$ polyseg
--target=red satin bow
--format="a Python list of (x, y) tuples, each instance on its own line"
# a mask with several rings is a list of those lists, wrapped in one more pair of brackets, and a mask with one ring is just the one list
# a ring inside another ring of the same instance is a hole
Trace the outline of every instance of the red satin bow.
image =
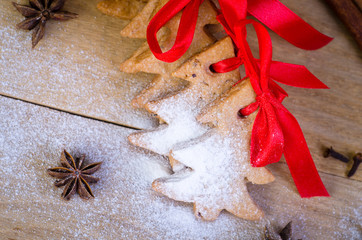
[[(251, 165), (260, 167), (279, 161), (284, 152), (288, 166), (301, 197), (329, 196), (317, 172), (299, 124), (289, 111), (280, 103), (288, 94), (271, 79), (296, 87), (319, 88), (327, 88), (303, 66), (271, 61), (272, 49), (270, 37), (267, 31), (261, 24), (254, 21), (245, 19), (247, 12), (253, 15), (281, 36), (296, 46), (306, 49), (317, 49), (327, 44), (331, 39), (317, 31), (276, 0), (255, 0), (249, 1), (219, 0), (222, 14), (218, 16), (218, 20), (222, 23), (226, 31), (234, 41), (238, 51), (235, 58), (227, 59), (212, 66), (216, 72), (225, 72), (235, 69), (244, 63), (246, 72), (257, 95), (256, 102), (241, 110), (242, 115), (247, 115), (259, 109), (253, 128), (251, 143)], [(198, 9), (203, 0), (170, 0), (155, 16), (151, 21), (147, 30), (147, 39), (151, 50), (159, 60), (173, 62), (182, 56), (187, 50), (192, 41), (196, 24)], [(183, 13), (174, 46), (168, 51), (163, 53), (158, 43), (156, 36), (158, 30), (183, 8)], [(258, 36), (260, 52), (260, 61), (255, 59), (246, 40), (246, 24), (253, 24)]]
[[(151, 20), (148, 26), (147, 33), (147, 39), (151, 50), (158, 59), (167, 62), (173, 62), (180, 58), (187, 50), (192, 42), (198, 15), (199, 7), (203, 0), (169, 0)], [(255, 17), (287, 41), (300, 48), (310, 50), (314, 50), (324, 46), (329, 43), (332, 39), (316, 30), (298, 16), (277, 0), (218, 0), (224, 9), (228, 7), (235, 8), (235, 5), (244, 5), (248, 8), (239, 8), (238, 11), (242, 11), (246, 18), (247, 12)], [(160, 47), (156, 36), (158, 31), (164, 25), (181, 10), (183, 11), (177, 35), (174, 46), (168, 51), (163, 53)]]
[[(233, 23), (232, 28), (227, 24), (227, 20), (221, 14), (218, 18), (225, 27), (226, 31), (229, 32), (238, 48), (238, 57), (225, 60), (221, 62), (221, 65), (215, 64), (214, 68), (224, 72), (236, 67), (236, 65), (245, 64), (246, 73), (249, 77), (254, 90), (257, 94), (256, 101), (243, 109), (239, 110), (241, 114), (246, 116), (259, 109), (253, 126), (250, 151), (251, 163), (253, 167), (262, 167), (275, 162), (279, 161), (283, 152), (297, 189), (302, 197), (325, 196), (329, 196), (322, 182), (316, 169), (305, 140), (301, 129), (297, 121), (292, 115), (281, 103), (287, 94), (284, 90), (271, 80), (271, 76), (276, 79), (293, 86), (313, 88), (325, 88), (327, 87), (311, 74), (305, 67), (277, 62), (272, 62), (272, 45), (270, 37), (266, 29), (259, 23), (255, 21), (246, 19), (233, 21), (228, 20)], [(252, 24), (257, 34), (259, 40), (260, 62), (255, 60), (246, 39), (246, 24)], [(222, 12), (229, 17), (233, 15), (223, 9)], [(291, 80), (295, 72), (298, 81)], [(280, 73), (276, 70), (282, 70), (287, 70)], [(293, 74), (286, 77), (287, 72)], [(303, 82), (303, 76), (307, 78)], [(273, 71), (269, 70), (274, 67)], [(291, 65), (292, 69), (288, 69)]]

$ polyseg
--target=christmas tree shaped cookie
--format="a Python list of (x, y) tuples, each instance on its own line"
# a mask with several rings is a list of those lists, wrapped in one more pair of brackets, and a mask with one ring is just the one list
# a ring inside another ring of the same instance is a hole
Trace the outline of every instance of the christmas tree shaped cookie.
[(221, 74), (217, 73), (213, 73), (208, 69), (212, 63), (222, 60), (221, 56), (226, 59), (235, 56), (232, 40), (228, 37), (219, 41), (204, 51), (191, 58), (173, 73), (174, 77), (181, 78), (186, 80), (190, 83), (184, 89), (164, 98), (149, 102), (145, 106), (148, 111), (156, 114), (159, 119), (168, 124), (163, 124), (154, 130), (135, 133), (129, 136), (129, 141), (134, 144), (141, 147), (163, 155), (168, 155), (170, 150), (174, 147), (175, 144), (195, 138), (203, 134), (208, 130), (207, 126), (199, 123), (196, 119), (202, 108), (214, 100), (222, 93), (230, 88), (240, 77), (239, 71), (235, 70), (231, 72)]
[(206, 220), (214, 220), (223, 209), (241, 218), (252, 220), (260, 219), (263, 215), (262, 211), (258, 208), (248, 194), (246, 183), (246, 179), (257, 184), (265, 184), (274, 180), (273, 175), (265, 168), (253, 168), (250, 164), (250, 141), (252, 125), (256, 115), (254, 114), (242, 119), (237, 114), (239, 109), (246, 106), (255, 100), (255, 94), (248, 80), (235, 86), (223, 96), (204, 109), (198, 119), (202, 122), (211, 124), (215, 126), (204, 135), (191, 141), (184, 143), (173, 149), (170, 155), (171, 162), (182, 163), (184, 168), (170, 176), (154, 180), (153, 189), (175, 200), (194, 203), (194, 211), (196, 216)]
[(152, 16), (156, 13), (156, 9), (159, 4), (159, 0), (149, 0), (145, 6), (143, 8), (131, 21), (121, 32), (122, 37), (137, 38), (146, 38), (146, 32), (148, 24), (151, 19)]
[(138, 13), (145, 5), (147, 1), (148, 0), (106, 0), (102, 1), (97, 4), (97, 8), (103, 13), (112, 16), (128, 20), (134, 18)]
[[(216, 24), (216, 11), (212, 3), (205, 1), (200, 6), (200, 12), (203, 16), (200, 16), (196, 26), (193, 42), (187, 52), (178, 60), (172, 63), (166, 63), (156, 59), (148, 47), (148, 44), (146, 43), (134, 53), (132, 57), (121, 64), (121, 71), (130, 73), (143, 72), (152, 73), (157, 75), (152, 81), (148, 88), (144, 90), (131, 102), (134, 107), (143, 107), (147, 102), (164, 97), (169, 94), (182, 89), (187, 85), (187, 81), (182, 81), (172, 76), (172, 72), (191, 56), (196, 53), (201, 51), (205, 47), (210, 45), (216, 40), (207, 34), (204, 30), (205, 25), (210, 24)], [(166, 30), (161, 31), (160, 42), (161, 47), (164, 51), (170, 49), (176, 38), (178, 25), (180, 20), (181, 14), (179, 13), (166, 24)], [(157, 10), (166, 3), (166, 1), (162, 0), (156, 8)]]

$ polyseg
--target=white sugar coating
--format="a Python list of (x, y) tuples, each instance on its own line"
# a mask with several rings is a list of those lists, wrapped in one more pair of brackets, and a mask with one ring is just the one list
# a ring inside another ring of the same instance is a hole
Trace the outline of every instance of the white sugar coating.
[[(210, 115), (203, 113), (200, 118), (206, 122), (215, 121), (216, 127), (208, 131), (208, 133), (187, 143), (181, 144), (176, 148), (173, 148), (171, 154), (171, 162), (176, 161), (183, 164), (188, 167), (184, 171), (178, 172), (169, 177), (158, 179), (154, 182), (153, 186), (156, 191), (160, 192), (173, 199), (181, 201), (194, 203), (195, 215), (200, 216), (204, 219), (211, 220), (215, 219), (219, 214), (221, 210), (225, 209), (239, 217), (252, 220), (258, 219), (262, 217), (262, 212), (253, 202), (247, 193), (245, 178), (254, 183), (263, 184), (272, 182), (275, 178), (264, 168), (252, 168), (249, 160), (250, 138), (251, 125), (256, 114), (242, 120), (235, 114), (238, 110), (238, 104), (248, 104), (248, 102), (254, 100), (254, 93), (249, 82), (245, 82), (229, 90), (221, 100), (219, 99), (213, 104), (207, 108)], [(193, 104), (184, 104), (190, 108)], [(162, 112), (162, 109), (156, 112)], [(185, 99), (193, 99), (189, 97)], [(184, 112), (182, 108), (180, 112)], [(181, 105), (177, 103), (174, 105)]]
[[(2, 164), (0, 171), (0, 196), (2, 219), (6, 219), (13, 228), (17, 227), (19, 235), (31, 232), (27, 237), (40, 233), (57, 240), (61, 236), (67, 239), (109, 239), (113, 238), (120, 239), (226, 239), (235, 238), (248, 239), (248, 236), (258, 236), (262, 234), (263, 223), (242, 221), (227, 214), (221, 216), (217, 221), (210, 223), (196, 220), (193, 215), (191, 205), (178, 203), (158, 195), (150, 186), (153, 179), (168, 175), (170, 170), (166, 159), (144, 152), (140, 152), (134, 147), (128, 144), (126, 136), (133, 131), (113, 125), (82, 118), (2, 97), (0, 101), (0, 113), (2, 117), (0, 121), (0, 160)], [(77, 196), (72, 197), (70, 201), (65, 201), (60, 198), (62, 190), (53, 186), (54, 179), (46, 174), (46, 168), (58, 166), (61, 150), (65, 148), (75, 156), (86, 153), (86, 163), (103, 161), (102, 168), (93, 175), (101, 178), (100, 182), (91, 186), (96, 198), (89, 201), (83, 201)], [(9, 231), (6, 236), (12, 237), (15, 231)], [(0, 229), (9, 229), (9, 226), (0, 226)], [(0, 219), (0, 224), (5, 223)]]
[[(196, 219), (192, 213), (192, 206), (171, 200), (156, 193), (149, 188), (153, 178), (167, 176), (170, 171), (167, 160), (146, 152), (142, 152), (128, 143), (126, 138), (132, 131), (117, 126), (62, 113), (22, 102), (1, 97), (0, 102), (0, 194), (0, 227), (2, 235), (9, 238), (36, 239), (36, 236), (45, 236), (49, 239), (134, 239), (261, 239), (265, 224), (270, 223), (278, 231), (292, 219), (295, 238), (312, 239), (326, 239), (324, 234), (328, 232), (330, 239), (360, 239), (360, 225), (362, 218), (361, 197), (351, 195), (351, 199), (343, 199), (345, 188), (336, 181), (333, 198), (300, 199), (290, 178), (287, 168), (284, 164), (271, 165), (272, 171), (278, 176), (274, 183), (266, 185), (247, 185), (255, 202), (265, 211), (266, 217), (263, 221), (246, 221), (223, 212), (215, 222), (205, 222)], [(83, 201), (76, 195), (68, 202), (59, 198), (62, 190), (53, 186), (54, 179), (47, 175), (46, 169), (59, 165), (60, 151), (65, 148), (75, 156), (86, 153), (86, 163), (103, 161), (102, 168), (93, 175), (101, 178), (100, 182), (91, 186), (96, 198), (89, 201)], [(341, 178), (339, 182), (346, 184), (352, 184)], [(328, 190), (333, 187), (327, 185)]]
[[(233, 150), (233, 141), (229, 138), (223, 138), (215, 129), (208, 132), (208, 133), (180, 149), (174, 149), (171, 155), (173, 158), (191, 168), (178, 172), (171, 176), (159, 179), (155, 183), (157, 190), (174, 199), (186, 202), (192, 202), (196, 204), (195, 210), (195, 214), (209, 220), (217, 217), (222, 209), (226, 209), (234, 214), (247, 219), (257, 219), (261, 217), (262, 213), (254, 204), (247, 193), (245, 177), (252, 166), (247, 162), (248, 158), (246, 154), (242, 160)], [(247, 141), (240, 138), (240, 142)]]
[(199, 101), (199, 97), (203, 96), (199, 93), (195, 93), (193, 89), (186, 89), (177, 94), (177, 96), (164, 99), (150, 107), (152, 109), (158, 109), (153, 111), (168, 124), (164, 124), (151, 131), (147, 131), (136, 135), (134, 142), (131, 135), (131, 141), (135, 144), (150, 150), (156, 153), (167, 156), (172, 148), (177, 144), (200, 136), (205, 133), (208, 128), (205, 126), (197, 122), (196, 118), (201, 108)]
[[(87, 2), (86, 4), (80, 0), (68, 1), (64, 9), (78, 13), (80, 17), (67, 21), (49, 21), (46, 27), (45, 36), (33, 50), (31, 46), (31, 40), (32, 32), (18, 29), (15, 26), (25, 18), (15, 9), (10, 0), (2, 0), (0, 6), (0, 93), (68, 111), (140, 128), (150, 128), (156, 126), (157, 122), (143, 110), (133, 109), (130, 104), (135, 95), (143, 89), (153, 76), (144, 74), (124, 74), (119, 71), (119, 64), (133, 52), (140, 45), (141, 41), (132, 39), (123, 38), (117, 34), (127, 22), (102, 15), (95, 7), (96, 3)], [(28, 4), (26, 0), (20, 3)], [(119, 39), (114, 37), (115, 32)], [(77, 7), (80, 3), (81, 8)]]
[(213, 74), (208, 70), (210, 62), (216, 62), (222, 59), (220, 57), (221, 52), (225, 54), (225, 57), (231, 57), (235, 56), (231, 39), (226, 38), (219, 41), (192, 57), (178, 68), (172, 75), (181, 79), (185, 79), (190, 82), (185, 88), (170, 95), (157, 100), (148, 102), (145, 107), (149, 111), (158, 115), (159, 118), (166, 123), (153, 130), (130, 136), (130, 142), (136, 145), (162, 155), (168, 155), (175, 145), (200, 136), (206, 132), (208, 128), (198, 122), (196, 118), (202, 109), (216, 98), (220, 94), (232, 86), (232, 84), (240, 79), (239, 71), (234, 71), (222, 74)]

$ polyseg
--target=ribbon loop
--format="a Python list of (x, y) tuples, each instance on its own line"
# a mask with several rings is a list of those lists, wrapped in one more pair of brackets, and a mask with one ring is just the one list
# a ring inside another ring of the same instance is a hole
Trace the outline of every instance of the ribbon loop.
[[(201, 4), (204, 0), (170, 0), (167, 4), (163, 6), (160, 10), (151, 20), (148, 26), (147, 31), (147, 39), (150, 48), (153, 53), (157, 59), (167, 62), (173, 62), (180, 58), (188, 49), (191, 44), (193, 38), (197, 20), (199, 8)], [(182, 10), (183, 10), (177, 34), (175, 42), (171, 49), (163, 53), (157, 39), (157, 32), (171, 19)]]
[[(272, 163), (278, 162), (284, 153), (291, 173), (301, 197), (325, 196), (329, 196), (322, 182), (316, 169), (298, 122), (281, 103), (287, 94), (284, 90), (271, 80), (271, 76), (274, 76), (277, 80), (288, 83), (293, 86), (314, 87), (326, 87), (305, 68), (297, 65), (282, 64), (277, 62), (272, 62), (272, 43), (268, 32), (262, 24), (252, 20), (241, 20), (237, 21), (227, 20), (228, 16), (224, 16), (220, 18), (227, 31), (232, 31), (232, 37), (238, 49), (237, 58), (243, 58), (236, 61), (235, 58), (224, 60), (220, 68), (223, 72), (230, 68), (234, 68), (236, 64), (244, 63), (247, 76), (249, 76), (254, 90), (257, 95), (255, 102), (244, 108), (239, 111), (245, 117), (260, 108), (253, 124), (250, 152), (250, 157), (251, 165), (255, 167), (263, 167)], [(246, 40), (246, 24), (252, 24), (257, 34), (259, 44), (260, 60), (255, 59)], [(290, 81), (291, 75), (283, 75), (288, 71), (291, 73), (296, 74), (300, 82), (296, 83), (294, 79)], [(277, 73), (275, 69), (285, 69), (285, 72)], [(300, 155), (296, 154), (300, 149), (304, 150)], [(234, 22), (232, 26), (226, 25), (227, 22)], [(220, 67), (220, 62), (212, 66)], [(298, 77), (307, 76), (306, 80)], [(229, 62), (232, 66), (224, 66)]]
[(217, 63), (211, 65), (212, 69), (216, 72), (221, 73), (229, 72), (234, 70), (241, 66), (243, 63), (242, 59), (239, 57), (235, 57), (231, 58), (220, 61)]
[[(217, 72), (227, 72), (235, 69), (244, 64), (246, 73), (257, 96), (255, 102), (239, 111), (244, 117), (259, 109), (253, 125), (250, 152), (251, 166), (262, 167), (279, 161), (284, 152), (285, 157), (292, 176), (301, 197), (329, 196), (319, 176), (300, 127), (297, 121), (293, 116), (281, 103), (288, 94), (277, 84), (272, 79), (296, 87), (319, 88), (328, 88), (303, 66), (277, 62), (272, 61), (272, 43), (267, 29), (260, 23), (245, 17), (248, 12), (285, 39), (300, 48), (312, 50), (322, 47), (333, 39), (320, 33), (287, 8), (277, 0), (219, 0), (221, 9), (217, 19), (224, 26), (226, 33), (233, 39), (237, 52), (237, 56), (212, 65), (213, 69)], [(147, 39), (151, 50), (158, 59), (167, 62), (172, 62), (180, 58), (187, 50), (192, 42), (198, 15), (199, 7), (203, 0), (170, 0), (155, 16), (151, 21), (147, 30)], [(157, 31), (181, 10), (183, 10), (175, 43), (169, 51), (163, 53), (157, 39)], [(259, 42), (260, 60), (255, 59), (246, 38), (246, 24), (252, 24), (257, 34)]]
[[(235, 21), (239, 21), (246, 18), (247, 13), (251, 14), (287, 41), (300, 48), (308, 50), (314, 50), (322, 47), (329, 43), (332, 39), (318, 31), (277, 0), (242, 0), (238, 1), (230, 0), (219, 0), (220, 7), (224, 11), (224, 15), (228, 15), (223, 24), (227, 33), (233, 38), (233, 33), (235, 29), (226, 28), (226, 25), (234, 26)], [(151, 50), (158, 59), (167, 62), (173, 62), (180, 58), (188, 49), (192, 41), (198, 16), (199, 7), (204, 0), (170, 0), (150, 21), (147, 31), (147, 39)], [(174, 46), (168, 51), (163, 53), (157, 40), (157, 32), (173, 17), (183, 9), (183, 12)]]

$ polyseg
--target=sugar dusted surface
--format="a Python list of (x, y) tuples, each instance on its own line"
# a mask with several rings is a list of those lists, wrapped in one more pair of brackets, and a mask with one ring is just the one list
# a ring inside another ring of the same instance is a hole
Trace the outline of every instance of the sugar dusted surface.
[[(128, 143), (126, 137), (134, 131), (108, 124), (48, 109), (19, 101), (0, 97), (0, 160), (2, 164), (0, 171), (0, 210), (1, 214), (0, 225), (0, 234), (7, 237), (43, 239), (37, 236), (46, 236), (50, 239), (70, 238), (85, 239), (108, 239), (112, 238), (133, 239), (260, 239), (265, 225), (271, 223), (276, 230), (280, 230), (288, 221), (293, 220), (295, 237), (306, 239), (324, 239), (322, 233), (329, 232), (330, 239), (359, 239), (362, 210), (360, 203), (362, 199), (358, 194), (350, 194), (350, 199), (343, 199), (346, 184), (359, 184), (342, 179), (326, 188), (332, 189), (333, 198), (300, 199), (295, 190), (284, 164), (277, 164), (271, 167), (277, 178), (274, 183), (262, 186), (250, 185), (248, 187), (254, 200), (266, 213), (265, 219), (256, 222), (243, 220), (223, 212), (215, 222), (204, 222), (194, 217), (191, 205), (173, 201), (161, 196), (150, 188), (153, 179), (170, 175), (170, 170), (167, 160), (150, 153), (141, 151)], [(76, 156), (82, 153), (87, 154), (86, 162), (104, 161), (102, 168), (93, 175), (101, 178), (101, 182), (91, 186), (96, 198), (89, 201), (82, 201), (77, 195), (67, 202), (59, 198), (62, 190), (53, 186), (54, 179), (47, 175), (46, 168), (58, 166), (60, 151), (64, 148)], [(330, 182), (333, 176), (321, 175)]]
[[(156, 121), (143, 110), (132, 109), (130, 102), (134, 96), (144, 88), (154, 76), (143, 74), (124, 74), (119, 71), (119, 64), (132, 54), (140, 45), (142, 41), (133, 39), (122, 38), (119, 33), (127, 22), (101, 14), (96, 8), (96, 1), (83, 1), (79, 0), (67, 1), (63, 10), (79, 13), (79, 17), (69, 21), (51, 21), (47, 23), (45, 35), (35, 49), (31, 49), (31, 32), (17, 29), (15, 25), (25, 18), (11, 5), (11, 0), (1, 0), (0, 6), (0, 93), (4, 95), (23, 99), (59, 109), (139, 128), (150, 128), (156, 126)], [(16, 2), (28, 4), (27, 0)]]
[(151, 131), (146, 131), (140, 134), (137, 134), (137, 140), (131, 142), (135, 144), (159, 154), (167, 156), (172, 148), (179, 143), (195, 138), (206, 132), (207, 127), (197, 122), (196, 117), (201, 108), (199, 101), (200, 93), (195, 93), (195, 91), (191, 89), (187, 89), (180, 92), (175, 96), (163, 99), (150, 107), (152, 111), (154, 107), (158, 111), (154, 111), (159, 117), (167, 122), (167, 124), (163, 124)]
[[(259, 235), (263, 224), (243, 221), (225, 214), (218, 221), (207, 223), (194, 219), (191, 205), (178, 203), (160, 196), (151, 189), (152, 180), (169, 174), (168, 162), (163, 158), (149, 153), (137, 151), (135, 147), (129, 145), (126, 138), (132, 131), (119, 127), (55, 111), (14, 100), (0, 97), (1, 133), (0, 142), (1, 146), (0, 159), (2, 166), (0, 170), (0, 181), (3, 185), (0, 189), (0, 197), (2, 217), (1, 224), (5, 221), (18, 230), (10, 230), (2, 233), (11, 238), (16, 234), (34, 236), (41, 233), (53, 239), (61, 237), (83, 239), (109, 239), (113, 238), (132, 239), (163, 239), (167, 238), (190, 239), (212, 238), (217, 239), (235, 238)], [(76, 156), (82, 153), (86, 154), (86, 162), (103, 161), (102, 168), (93, 175), (101, 178), (100, 182), (92, 186), (96, 199), (84, 201), (77, 196), (66, 202), (60, 198), (62, 190), (53, 186), (54, 179), (47, 175), (46, 169), (59, 165), (60, 152), (64, 148)], [(0, 229), (9, 229), (1, 225)]]
[(226, 209), (234, 214), (246, 219), (256, 219), (261, 216), (261, 212), (252, 202), (247, 192), (245, 179), (247, 175), (246, 172), (251, 168), (247, 160), (247, 155), (242, 159), (238, 159), (239, 155), (235, 155), (231, 147), (232, 143), (231, 139), (224, 138), (214, 129), (209, 132), (195, 141), (180, 149), (174, 149), (172, 153), (173, 158), (191, 168), (185, 170), (185, 174), (181, 174), (183, 171), (178, 172), (174, 175), (156, 180), (157, 188), (163, 193), (171, 198), (182, 201), (195, 203), (195, 214), (199, 215), (208, 220), (216, 218), (221, 210)]
[[(265, 222), (271, 223), (277, 231), (292, 219), (294, 224), (294, 239), (361, 239), (362, 203), (360, 181), (342, 179), (344, 168), (337, 162), (328, 162), (336, 167), (330, 172), (320, 160), (318, 168), (333, 174), (320, 174), (333, 198), (299, 199), (285, 163), (270, 167), (277, 178), (275, 182), (266, 186), (248, 185), (255, 202), (266, 212), (266, 219), (261, 222), (248, 222), (224, 213), (214, 222), (206, 224), (193, 218), (192, 205), (176, 203), (158, 195), (150, 190), (150, 180), (169, 172), (163, 169), (167, 166), (162, 158), (142, 152), (126, 143), (125, 137), (132, 132), (118, 127), (44, 109), (20, 102), (1, 98), (0, 103), (0, 201), (0, 236), (16, 239), (106, 239), (110, 238), (139, 239), (175, 238), (186, 239), (259, 239)], [(330, 141), (332, 136), (337, 137), (333, 144), (342, 144), (346, 150), (359, 148), (356, 127), (356, 115), (342, 111), (340, 106), (348, 106), (357, 111), (358, 87), (359, 52), (353, 46), (353, 41), (346, 37), (344, 32), (338, 32), (342, 27), (331, 30), (329, 24), (336, 25), (335, 20), (321, 3), (307, 4), (300, 9), (298, 3), (294, 3), (294, 10), (308, 16), (314, 13), (314, 26), (336, 37), (330, 46), (312, 53), (289, 54), (293, 46), (286, 44), (276, 37), (277, 59), (300, 64), (308, 63), (308, 68), (312, 68), (333, 89), (325, 92), (316, 91), (311, 99), (309, 90), (305, 93), (299, 89), (289, 89), (294, 101), (301, 101), (299, 110), (297, 102), (290, 104), (304, 128), (310, 131), (308, 141), (316, 154), (316, 142)], [(30, 84), (31, 75), (21, 83), (18, 77), (4, 78), (3, 65), (28, 69), (11, 60), (16, 51), (23, 52), (22, 46), (28, 46), (26, 52), (30, 52), (30, 33), (15, 30), (13, 26), (23, 18), (13, 10), (9, 0), (2, 0), (0, 4), (0, 85), (2, 94), (15, 94), (26, 99), (31, 95), (27, 88), (39, 94), (38, 99), (52, 99), (58, 91), (64, 94), (77, 88), (76, 84), (64, 89), (54, 87), (51, 95), (43, 96), (42, 85)], [(60, 150), (65, 147), (74, 154), (86, 153), (89, 161), (108, 161), (96, 175), (102, 178), (101, 182), (93, 187), (96, 199), (87, 203), (76, 197), (69, 202), (62, 202), (59, 197), (62, 190), (52, 186), (54, 180), (46, 175), (44, 170), (57, 164)], [(57, 37), (66, 40), (66, 36), (78, 23), (69, 22), (53, 23), (42, 43), (51, 47)], [(97, 1), (67, 1), (67, 10), (80, 13), (84, 16), (91, 12)], [(121, 116), (127, 104), (115, 109), (111, 103), (114, 114), (105, 116), (113, 120)], [(139, 78), (124, 86), (133, 88), (125, 96), (143, 88), (137, 86)], [(78, 105), (67, 102), (68, 106), (83, 108), (98, 104), (88, 100), (90, 105)], [(100, 15), (88, 17), (91, 22), (104, 21), (104, 17)], [(112, 44), (107, 34), (102, 41), (108, 50)], [(81, 93), (74, 90), (68, 99), (78, 99)], [(107, 56), (118, 67), (119, 56)], [(17, 90), (12, 87), (16, 82), (27, 87)], [(11, 40), (16, 47), (12, 53), (8, 50)], [(125, 84), (122, 79), (115, 79), (115, 86)], [(84, 12), (79, 12), (80, 4), (86, 7)], [(124, 24), (113, 30), (117, 34)], [(94, 46), (83, 36), (85, 44)], [(44, 86), (53, 85), (48, 81), (43, 81)], [(69, 49), (80, 51), (73, 44)], [(108, 85), (100, 81), (99, 88)], [(63, 31), (64, 36), (58, 35), (57, 30)], [(288, 6), (293, 5), (293, 1), (286, 1)], [(332, 118), (337, 124), (329, 124)], [(96, 65), (96, 60), (87, 62)], [(333, 66), (324, 71), (326, 65)], [(306, 11), (305, 7), (309, 8), (314, 11)], [(99, 37), (90, 34), (95, 40)], [(339, 133), (333, 134), (337, 127)], [(105, 32), (110, 29), (101, 27)], [(115, 23), (112, 18), (106, 20)], [(71, 81), (80, 81), (74, 77)], [(92, 110), (102, 112), (104, 109)], [(313, 119), (316, 112), (318, 117)], [(52, 76), (60, 80), (59, 76)]]

